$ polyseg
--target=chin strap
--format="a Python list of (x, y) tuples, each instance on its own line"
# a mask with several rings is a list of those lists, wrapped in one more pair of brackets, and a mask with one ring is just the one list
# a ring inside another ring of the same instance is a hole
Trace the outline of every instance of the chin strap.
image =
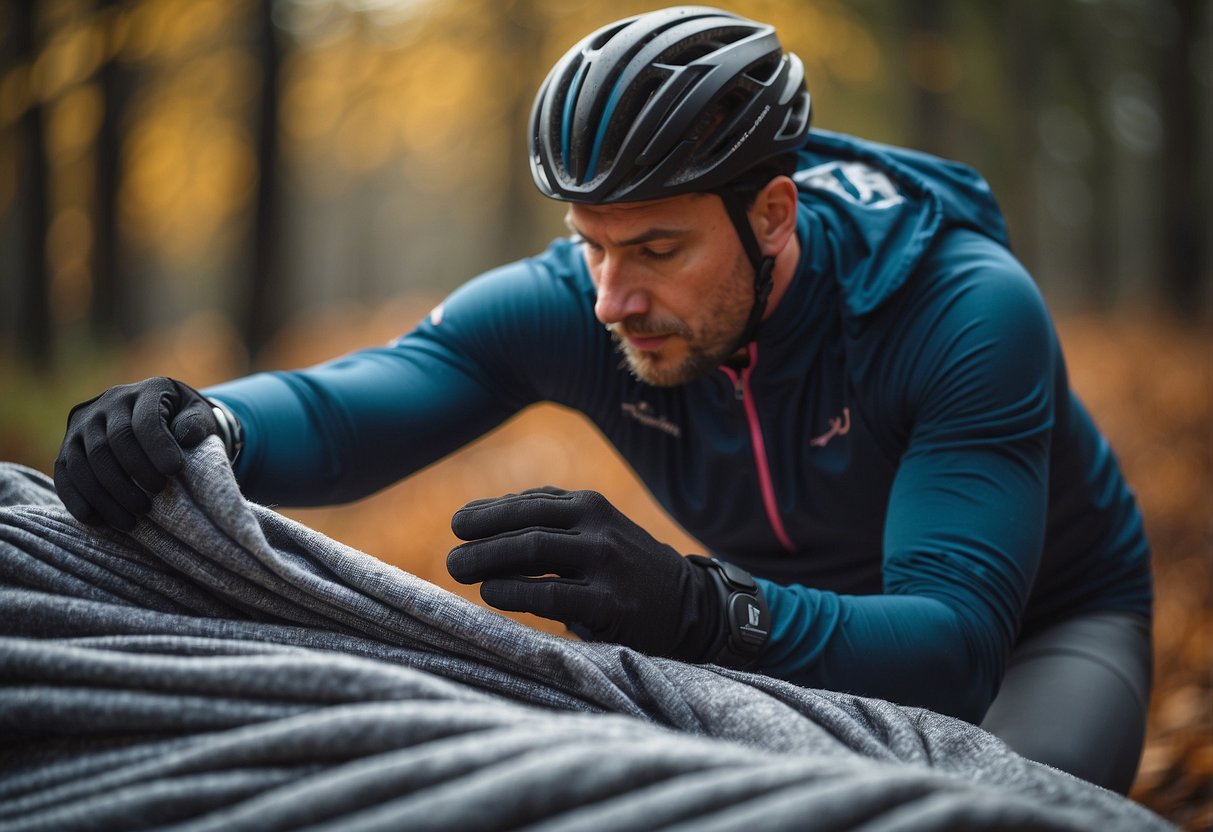
[(755, 272), (754, 291), (754, 301), (748, 318), (735, 347), (731, 352), (735, 352), (754, 340), (757, 328), (762, 320), (773, 285), (772, 273), (775, 261), (773, 257), (763, 255), (749, 220), (745, 200), (735, 191), (726, 189), (718, 192)]

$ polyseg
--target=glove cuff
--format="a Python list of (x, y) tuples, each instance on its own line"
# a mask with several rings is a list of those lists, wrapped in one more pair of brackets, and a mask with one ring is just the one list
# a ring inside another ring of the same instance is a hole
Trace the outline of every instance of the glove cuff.
[(686, 558), (696, 567), (703, 569), (714, 588), (720, 605), (723, 632), (707, 653), (710, 662), (729, 668), (748, 669), (754, 665), (763, 651), (771, 630), (771, 616), (760, 589), (750, 574), (737, 566), (713, 558), (691, 554)]

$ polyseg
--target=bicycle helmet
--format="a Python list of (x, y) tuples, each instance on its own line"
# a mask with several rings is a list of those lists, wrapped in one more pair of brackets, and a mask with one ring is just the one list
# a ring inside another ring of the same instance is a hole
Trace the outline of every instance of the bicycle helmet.
[(665, 9), (624, 19), (597, 30), (569, 50), (552, 69), (538, 91), (530, 119), (531, 167), (535, 184), (546, 196), (567, 201), (596, 204), (657, 199), (692, 192), (719, 193), (755, 272), (754, 302), (737, 344), (738, 348), (752, 340), (765, 311), (772, 284), (773, 258), (763, 256), (748, 219), (746, 200), (739, 187), (747, 173), (765, 161), (798, 148), (809, 132), (811, 103), (799, 57), (783, 51), (773, 27), (710, 7), (688, 6)]
[(537, 187), (547, 196), (567, 201), (598, 203), (648, 200), (697, 191), (714, 191), (732, 182), (760, 162), (800, 146), (808, 131), (811, 109), (802, 63), (795, 55), (783, 52), (773, 27), (712, 8), (684, 6), (634, 16), (603, 27), (578, 43), (555, 65), (540, 88), (531, 115), (531, 168)]

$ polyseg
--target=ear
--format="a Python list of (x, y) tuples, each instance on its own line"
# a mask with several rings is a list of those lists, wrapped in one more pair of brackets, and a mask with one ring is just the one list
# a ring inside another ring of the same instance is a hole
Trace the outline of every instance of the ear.
[(750, 210), (750, 217), (760, 247), (765, 255), (776, 256), (784, 249), (795, 234), (797, 216), (798, 192), (793, 180), (786, 176), (776, 176), (759, 191)]

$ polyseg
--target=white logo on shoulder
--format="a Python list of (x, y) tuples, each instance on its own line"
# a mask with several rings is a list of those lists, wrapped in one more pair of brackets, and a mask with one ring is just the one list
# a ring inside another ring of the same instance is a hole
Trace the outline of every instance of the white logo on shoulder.
[(441, 303), (432, 309), (429, 315), (429, 319), (434, 326), (439, 326), (443, 320), (444, 312), (444, 303)]
[(652, 405), (644, 401), (638, 402), (625, 402), (621, 404), (621, 409), (624, 414), (646, 426), (658, 429), (676, 438), (680, 437), (681, 430), (679, 426), (662, 415), (656, 413)]
[(873, 209), (888, 209), (906, 201), (890, 178), (883, 172), (862, 162), (832, 162), (796, 172), (793, 177), (798, 184), (814, 189), (828, 191), (854, 204)]

